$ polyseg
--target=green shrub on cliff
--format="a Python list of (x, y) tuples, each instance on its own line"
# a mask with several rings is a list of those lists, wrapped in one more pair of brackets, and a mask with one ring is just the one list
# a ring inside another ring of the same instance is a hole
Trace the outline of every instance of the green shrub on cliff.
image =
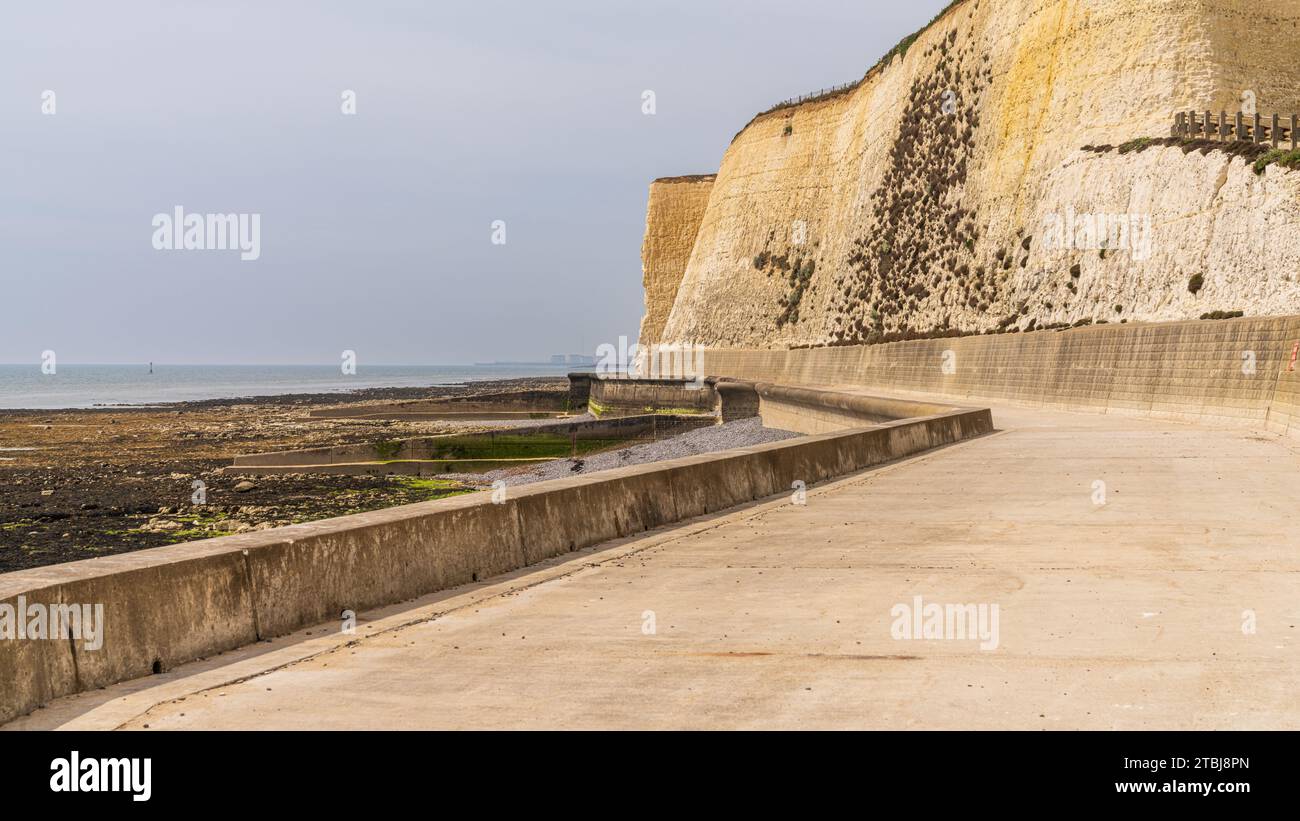
[(1300, 169), (1300, 151), (1288, 151), (1280, 149), (1271, 150), (1256, 159), (1252, 168), (1257, 175), (1262, 175), (1268, 166), (1275, 164), (1286, 169)]
[(1126, 142), (1120, 145), (1118, 150), (1121, 155), (1133, 152), (1140, 153), (1150, 147), (1155, 143), (1155, 139), (1143, 137)]
[[(873, 72), (889, 64), (895, 56), (904, 57), (909, 49), (919, 38), (923, 34), (953, 8), (967, 0), (953, 0), (928, 23), (921, 29), (905, 37), (880, 59), (868, 72), (868, 76)], [(949, 45), (956, 38), (949, 37)]]
[(1244, 311), (1215, 311), (1200, 315), (1200, 320), (1224, 320), (1244, 317)]

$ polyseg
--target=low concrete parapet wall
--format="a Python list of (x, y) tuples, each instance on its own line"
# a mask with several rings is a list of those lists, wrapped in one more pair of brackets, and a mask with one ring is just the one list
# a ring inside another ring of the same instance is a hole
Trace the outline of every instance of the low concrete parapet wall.
[(501, 410), (488, 407), (466, 410), (440, 411), (406, 411), (388, 410), (372, 413), (362, 413), (333, 417), (361, 420), (466, 422), (487, 421), (523, 421), (553, 418), (558, 419), (574, 416), (567, 411), (539, 411), (535, 410), (515, 411)]
[[(611, 444), (638, 440), (653, 441), (711, 424), (714, 420), (663, 414), (638, 415), (578, 422), (558, 422), (465, 434), (450, 434), (366, 443), (238, 455), (227, 472), (238, 473), (240, 468), (276, 466), (336, 465), (378, 461), (385, 462), (470, 458), (492, 459), (548, 455), (541, 453), (527, 453), (529, 440), (550, 441), (558, 437), (583, 442), (594, 440)], [(564, 458), (568, 453), (550, 453), (548, 458)], [(472, 451), (473, 456), (466, 457), (465, 451)]]
[(72, 640), (0, 640), (0, 721), (12, 719), (58, 697), (165, 670), (179, 664), (339, 618), (344, 613), (395, 603), (504, 573), (571, 551), (789, 491), (797, 480), (809, 485), (992, 431), (990, 411), (951, 408), (933, 415), (884, 423), (868, 429), (842, 431), (513, 488), (499, 504), (486, 492), (281, 528), (0, 575), (0, 605), (103, 604), (103, 646), (94, 650)]
[(715, 385), (717, 416), (722, 423), (760, 416), (760, 400), (753, 382), (722, 378), (715, 381)]
[[(1285, 370), (1280, 374), (1265, 421), (1265, 428), (1300, 439), (1300, 364), (1293, 370)], [(1296, 344), (1300, 347), (1300, 340)]]
[(553, 461), (555, 457), (521, 457), (494, 459), (400, 460), (384, 462), (343, 462), (326, 464), (247, 466), (226, 468), (224, 473), (248, 477), (304, 474), (386, 477), (434, 478), (448, 474), (480, 474), (498, 470), (534, 467)]
[(944, 413), (952, 409), (948, 406), (838, 391), (776, 385), (768, 383), (755, 383), (754, 390), (760, 401), (760, 415), (765, 426), (809, 434), (863, 427), (903, 418)]
[(576, 372), (568, 374), (569, 383), (568, 404), (571, 409), (585, 408), (589, 402), (591, 382), (594, 374), (587, 372)]
[(717, 401), (713, 380), (650, 379), (602, 376), (591, 379), (588, 409), (601, 416), (617, 416), (659, 412), (714, 414)]
[(476, 415), (501, 414), (507, 417), (536, 413), (544, 416), (570, 412), (570, 397), (567, 391), (524, 390), (520, 391), (459, 397), (339, 406), (315, 409), (308, 414), (313, 418), (404, 419), (431, 418), (454, 418), (459, 415), (472, 414)]

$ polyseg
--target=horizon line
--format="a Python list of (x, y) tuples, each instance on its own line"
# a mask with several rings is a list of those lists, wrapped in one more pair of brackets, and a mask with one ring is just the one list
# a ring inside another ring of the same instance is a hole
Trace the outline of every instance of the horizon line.
[[(187, 363), (167, 362), (68, 362), (60, 361), (57, 366), (102, 367), (129, 367), (138, 366), (144, 368), (151, 366), (182, 367), (311, 367), (338, 368), (340, 363), (293, 363), (289, 362), (267, 363), (227, 362), (191, 362)], [(543, 361), (513, 360), (498, 360), (490, 362), (436, 363), (432, 364), (416, 363), (370, 363), (358, 364), (358, 369), (365, 367), (487, 367), (517, 365), (529, 365), (565, 367), (572, 363), (555, 363)], [(0, 362), (0, 367), (19, 367), (41, 369), (41, 362)]]

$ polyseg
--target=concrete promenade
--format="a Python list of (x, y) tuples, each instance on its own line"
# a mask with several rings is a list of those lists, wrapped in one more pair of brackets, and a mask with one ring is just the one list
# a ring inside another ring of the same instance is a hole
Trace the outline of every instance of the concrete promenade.
[[(1142, 419), (994, 406), (996, 433), (811, 488), (803, 506), (783, 497), (653, 531), (399, 606), (364, 613), (353, 637), (330, 624), (187, 665), (160, 675), (58, 700), (8, 728), (1049, 728), (1300, 728), (1300, 507), (1300, 442), (1273, 434)], [(981, 650), (977, 639), (899, 640), (891, 637), (891, 607), (923, 603), (998, 605), (997, 649)]]

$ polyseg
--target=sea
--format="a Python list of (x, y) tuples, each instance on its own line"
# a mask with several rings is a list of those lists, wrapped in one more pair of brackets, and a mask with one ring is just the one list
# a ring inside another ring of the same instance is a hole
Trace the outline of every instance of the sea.
[(363, 388), (444, 386), (492, 380), (563, 375), (583, 368), (552, 364), (512, 363), (472, 365), (358, 365), (356, 375), (342, 375), (340, 365), (172, 365), (160, 364), (148, 365), (57, 364), (54, 374), (43, 373), (39, 364), (10, 365), (0, 364), (0, 409), (55, 409), (131, 405), (147, 405), (174, 402), (304, 393), (342, 393)]

